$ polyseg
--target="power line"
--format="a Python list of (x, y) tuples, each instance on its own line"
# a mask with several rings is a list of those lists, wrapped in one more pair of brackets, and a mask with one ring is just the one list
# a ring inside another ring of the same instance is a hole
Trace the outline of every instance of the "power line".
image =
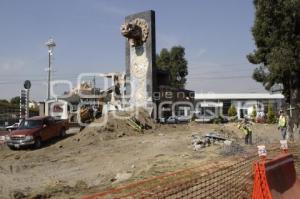
[[(234, 75), (226, 76), (204, 76), (198, 75), (200, 76), (188, 76), (187, 80), (188, 79), (200, 79), (198, 80), (205, 79), (236, 79), (251, 78), (251, 76), (247, 75), (240, 75), (232, 76)], [(23, 80), (11, 81), (12, 80), (8, 81), (0, 81), (0, 85), (17, 84), (19, 84), (23, 82)], [(42, 79), (31, 79), (32, 82), (45, 82), (47, 81), (46, 77)], [(69, 78), (66, 80), (77, 80), (77, 77), (72, 77), (74, 78)], [(54, 77), (57, 78), (59, 77)]]
[(240, 79), (247, 78), (251, 78), (251, 76), (247, 75), (243, 75), (238, 76), (194, 76), (186, 78), (188, 79), (200, 79), (198, 80), (205, 79), (237, 79), (242, 78)]

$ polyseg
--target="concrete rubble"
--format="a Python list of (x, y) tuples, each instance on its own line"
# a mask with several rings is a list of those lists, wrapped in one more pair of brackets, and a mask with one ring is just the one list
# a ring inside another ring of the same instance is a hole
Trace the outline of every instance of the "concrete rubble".
[(203, 136), (204, 135), (196, 134), (192, 135), (192, 144), (194, 148), (195, 151), (197, 151), (203, 148), (208, 147), (212, 145), (222, 145), (226, 144), (229, 145), (233, 142), (232, 141), (220, 135), (219, 133), (215, 132), (211, 132), (207, 134)]

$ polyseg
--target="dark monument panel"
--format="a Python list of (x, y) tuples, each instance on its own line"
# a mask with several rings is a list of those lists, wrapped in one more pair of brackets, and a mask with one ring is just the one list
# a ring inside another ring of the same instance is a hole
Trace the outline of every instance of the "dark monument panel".
[(137, 106), (141, 106), (147, 108), (153, 102), (152, 95), (153, 92), (157, 91), (155, 59), (156, 55), (155, 44), (155, 12), (151, 10), (127, 16), (125, 19), (125, 24), (121, 27), (121, 31), (123, 36), (127, 37), (126, 46), (126, 78), (128, 83), (129, 81), (131, 85), (126, 84), (126, 95), (130, 96), (129, 103)]

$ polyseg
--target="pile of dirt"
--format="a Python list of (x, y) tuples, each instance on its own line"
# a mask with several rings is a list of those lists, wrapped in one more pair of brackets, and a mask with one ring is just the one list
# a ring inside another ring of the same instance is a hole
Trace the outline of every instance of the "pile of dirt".
[(43, 190), (37, 191), (33, 191), (29, 189), (25, 191), (19, 190), (14, 190), (10, 192), (10, 198), (15, 199), (42, 199), (57, 198), (61, 199), (66, 198), (75, 198), (73, 197), (67, 197), (70, 195), (77, 196), (81, 195), (85, 193), (90, 189), (87, 184), (84, 181), (80, 180), (79, 181), (78, 180), (74, 186), (72, 186), (68, 185), (62, 182), (59, 182), (56, 184), (47, 185)]
[(137, 109), (135, 110), (110, 112), (98, 119), (93, 122), (87, 126), (79, 133), (75, 136), (73, 140), (80, 142), (84, 141), (93, 140), (106, 140), (118, 138), (125, 136), (129, 136), (142, 134), (148, 132), (153, 132), (156, 127), (155, 121), (152, 119), (148, 112), (144, 109)]

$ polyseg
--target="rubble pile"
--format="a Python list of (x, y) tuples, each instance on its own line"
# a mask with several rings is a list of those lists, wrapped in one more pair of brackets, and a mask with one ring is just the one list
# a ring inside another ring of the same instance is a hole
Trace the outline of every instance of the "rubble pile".
[(212, 132), (203, 136), (198, 134), (196, 134), (192, 135), (192, 145), (194, 146), (194, 150), (198, 151), (199, 150), (202, 148), (208, 147), (212, 145), (223, 145), (225, 141), (226, 143), (231, 142), (231, 141), (220, 135), (220, 134), (216, 132)]

